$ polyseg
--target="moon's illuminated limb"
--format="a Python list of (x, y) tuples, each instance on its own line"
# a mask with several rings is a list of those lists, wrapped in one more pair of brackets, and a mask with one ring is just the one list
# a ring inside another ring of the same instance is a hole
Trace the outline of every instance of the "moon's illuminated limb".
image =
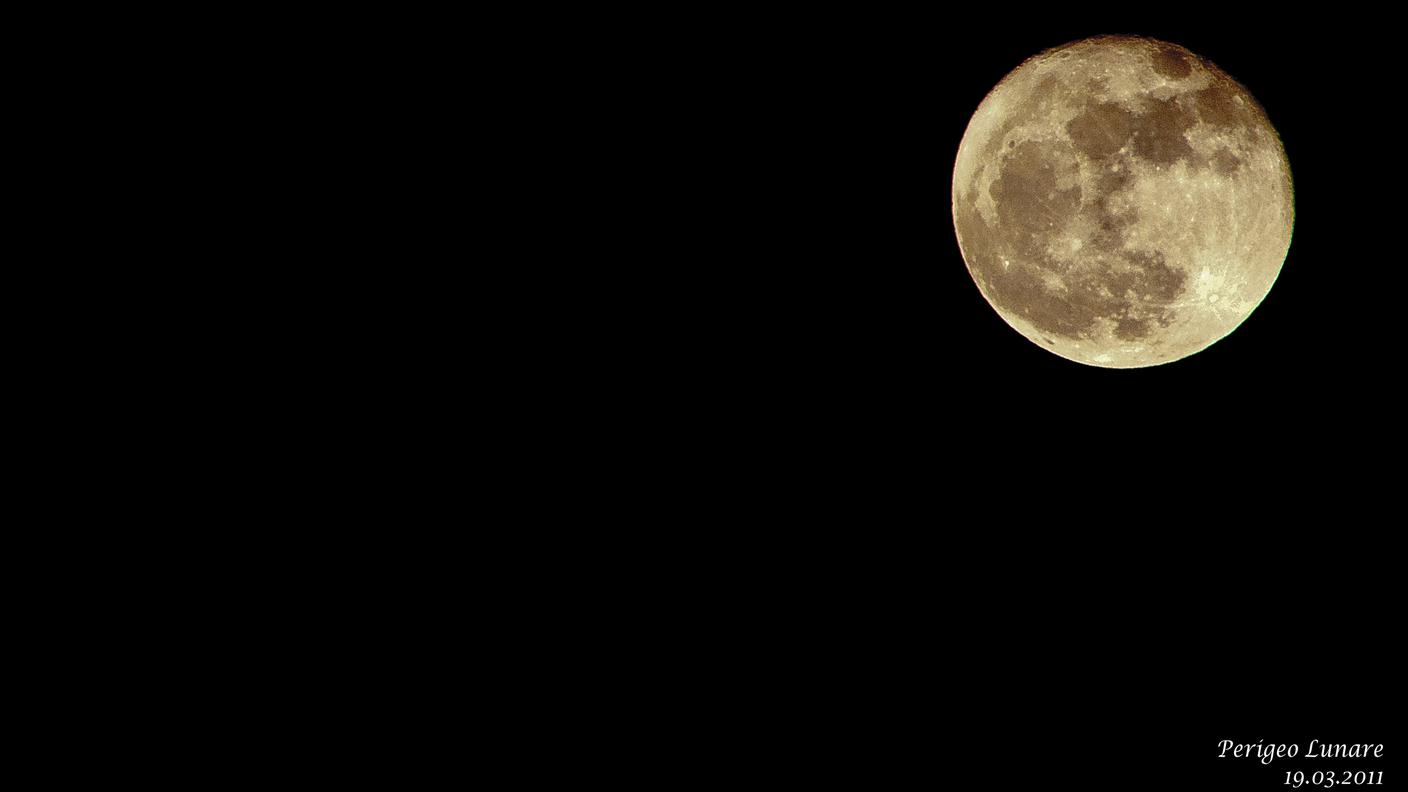
[(980, 104), (964, 135), (954, 169), (952, 197), (955, 224), (964, 258), (984, 297), (1010, 325), (1027, 338), (1060, 356), (1091, 365), (1123, 368), (1156, 365), (1192, 355), (1233, 331), (1265, 297), (1279, 272), (1291, 240), (1293, 199), (1289, 168), (1279, 137), (1250, 93), (1217, 68), (1181, 47), (1138, 37), (1104, 37), (1069, 44), (1031, 58), (1006, 77)]

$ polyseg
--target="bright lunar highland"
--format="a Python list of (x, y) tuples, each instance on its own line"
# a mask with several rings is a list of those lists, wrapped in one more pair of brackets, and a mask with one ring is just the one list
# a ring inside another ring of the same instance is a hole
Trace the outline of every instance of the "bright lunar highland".
[(1249, 91), (1213, 65), (1179, 46), (1138, 37), (1102, 37), (1068, 44), (1028, 59), (987, 95), (971, 119), (961, 143), (953, 174), (952, 211), (962, 255), (982, 294), (1004, 320), (1029, 340), (1064, 358), (1094, 366), (1128, 368), (1159, 365), (1197, 353), (1233, 331), (1266, 296), (1281, 269), (1291, 242), (1294, 210), (1290, 170), (1280, 138)]

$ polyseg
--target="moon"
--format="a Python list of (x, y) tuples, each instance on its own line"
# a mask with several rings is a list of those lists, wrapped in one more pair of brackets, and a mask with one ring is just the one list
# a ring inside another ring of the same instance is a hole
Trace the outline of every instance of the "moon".
[(1280, 272), (1291, 242), (1295, 206), (1290, 169), (1279, 135), (1249, 91), (1211, 63), (1180, 46), (1150, 39), (1120, 36), (1081, 40), (1033, 56), (1005, 77), (980, 103), (963, 136), (953, 171), (952, 210), (961, 253), (981, 294), (1005, 321), (1026, 338), (1060, 357), (1098, 367), (1133, 368), (1164, 364), (1198, 353), (1235, 330), (1264, 299)]

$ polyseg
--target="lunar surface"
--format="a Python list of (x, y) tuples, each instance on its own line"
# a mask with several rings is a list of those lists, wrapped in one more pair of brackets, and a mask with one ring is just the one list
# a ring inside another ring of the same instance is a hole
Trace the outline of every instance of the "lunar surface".
[(966, 129), (954, 168), (952, 194), (954, 222), (964, 259), (980, 291), (1003, 319), (1026, 338), (1063, 358), (1095, 366), (1130, 369), (1166, 363), (1197, 353), (1233, 331), (1265, 297), (1279, 273), (1290, 244), (1294, 211), (1290, 170), (1277, 132), (1247, 90), (1213, 65), (1180, 46), (1141, 38), (1107, 37), (1076, 42), (1036, 55), (1014, 70), (983, 100)]

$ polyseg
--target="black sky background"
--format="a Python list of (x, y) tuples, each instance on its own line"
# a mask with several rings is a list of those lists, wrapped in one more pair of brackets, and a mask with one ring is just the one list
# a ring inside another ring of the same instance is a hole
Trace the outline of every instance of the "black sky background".
[[(767, 517), (801, 523), (796, 541), (752, 538), (758, 553), (781, 560), (825, 541), (866, 570), (845, 573), (894, 610), (868, 617), (900, 629), (915, 614), (952, 664), (932, 671), (938, 697), (954, 708), (938, 731), (969, 746), (975, 758), (1037, 785), (1051, 767), (1087, 778), (1092, 788), (1278, 789), (1284, 770), (1321, 766), (1216, 762), (1216, 741), (1393, 741), (1386, 729), (1402, 701), (1395, 644), (1403, 616), (1389, 595), (1403, 558), (1389, 532), (1402, 516), (1401, 334), (1404, 255), (1401, 246), (1401, 53), (1372, 20), (1349, 16), (1183, 16), (1151, 8), (1142, 16), (1059, 10), (1044, 15), (998, 4), (963, 16), (929, 11), (838, 10), (737, 16), (711, 47), (700, 78), (727, 114), (696, 113), (688, 159), (703, 211), (689, 220), (687, 295), (656, 309), (697, 325), (689, 342), (660, 350), (679, 367), (696, 439), (724, 456), (727, 474), (770, 503)], [(1246, 85), (1265, 108), (1286, 146), (1296, 190), (1296, 222), (1290, 254), (1268, 298), (1233, 334), (1193, 357), (1149, 369), (1117, 371), (1082, 366), (1051, 355), (1012, 331), (985, 302), (965, 269), (951, 223), (949, 179), (969, 116), (1000, 78), (1032, 54), (1088, 35), (1143, 34), (1189, 47)], [(992, 734), (1020, 742), (1029, 753), (1016, 759), (981, 742)]]

